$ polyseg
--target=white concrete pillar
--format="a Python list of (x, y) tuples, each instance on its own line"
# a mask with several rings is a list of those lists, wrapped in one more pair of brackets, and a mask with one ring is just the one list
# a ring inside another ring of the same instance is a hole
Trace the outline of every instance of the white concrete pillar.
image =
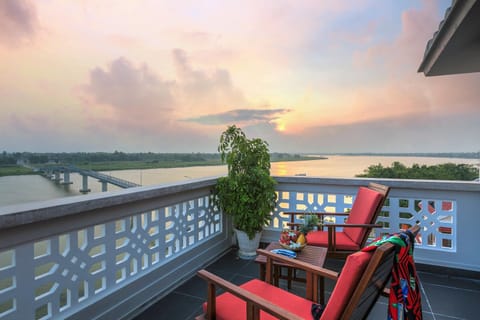
[(91, 191), (88, 187), (88, 175), (82, 175), (82, 189), (78, 190), (83, 193), (87, 193)]
[(67, 185), (67, 184), (71, 184), (74, 182), (70, 181), (70, 173), (67, 169), (64, 173), (64, 177), (63, 182), (62, 184)]
[(54, 174), (55, 176), (54, 181), (57, 182), (57, 183), (61, 181), (60, 175), (60, 171), (55, 171)]

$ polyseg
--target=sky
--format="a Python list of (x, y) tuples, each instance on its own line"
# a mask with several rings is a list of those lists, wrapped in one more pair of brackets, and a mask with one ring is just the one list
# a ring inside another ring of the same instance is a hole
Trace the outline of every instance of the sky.
[(480, 149), (480, 73), (433, 77), (426, 77), (417, 71), (423, 56), (426, 44), (438, 27), (451, 0), (398, 1), (394, 0), (321, 1), (249, 0), (210, 1), (108, 0), (0, 0), (0, 149), (9, 152), (216, 152), (220, 135), (230, 125), (235, 124), (244, 130), (248, 137), (266, 139), (272, 152), (313, 153), (372, 152), (476, 152)]

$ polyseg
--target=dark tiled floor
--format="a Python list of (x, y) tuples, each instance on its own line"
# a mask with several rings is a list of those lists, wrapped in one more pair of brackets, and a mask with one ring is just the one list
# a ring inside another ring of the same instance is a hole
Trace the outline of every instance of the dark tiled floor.
[[(480, 282), (478, 278), (474, 279), (424, 271), (418, 271), (419, 276), (422, 287), (423, 318), (427, 320), (468, 319), (479, 319), (478, 308), (480, 301)], [(206, 285), (205, 281), (195, 276), (176, 290), (136, 317), (135, 320), (167, 319), (182, 320), (191, 320), (202, 313), (201, 306), (206, 298)], [(254, 261), (238, 259), (234, 249), (207, 268), (211, 272), (216, 274), (236, 284), (240, 284), (250, 279), (258, 277), (258, 266)], [(381, 297), (370, 314), (369, 319), (386, 319), (387, 298)], [(340, 270), (343, 262), (339, 260), (327, 259), (325, 267), (334, 270)], [(302, 284), (294, 284), (292, 291), (300, 295), (304, 295)], [(333, 286), (333, 281), (326, 280), (327, 298)]]

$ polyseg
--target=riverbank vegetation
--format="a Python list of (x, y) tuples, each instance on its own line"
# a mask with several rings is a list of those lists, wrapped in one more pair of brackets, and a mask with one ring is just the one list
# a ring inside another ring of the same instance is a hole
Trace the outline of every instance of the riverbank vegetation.
[(441, 158), (451, 158), (474, 159), (480, 159), (480, 152), (445, 152), (443, 153), (339, 153), (336, 155), (357, 156), (377, 156), (400, 157), (406, 157), (404, 156), (413, 157), (418, 157)]
[[(117, 151), (110, 153), (103, 152), (85, 153), (8, 153), (4, 151), (0, 156), (0, 176), (14, 175), (33, 174), (37, 173), (31, 168), (38, 168), (47, 166), (74, 165), (80, 168), (98, 171), (107, 171), (137, 169), (171, 168), (180, 167), (203, 166), (222, 165), (220, 154), (216, 153), (128, 153)], [(296, 154), (282, 153), (271, 153), (271, 162), (290, 161), (317, 160), (320, 158)]]
[(22, 175), (36, 174), (35, 173), (32, 169), (23, 166), (17, 165), (0, 165), (0, 177), (3, 176)]
[(391, 167), (385, 167), (380, 164), (370, 166), (361, 174), (356, 177), (381, 178), (410, 179), (443, 180), (451, 180), (472, 181), (479, 177), (479, 169), (473, 165), (465, 164), (458, 164), (448, 163), (428, 166), (424, 165), (413, 164), (412, 167), (408, 167), (399, 162), (393, 162)]

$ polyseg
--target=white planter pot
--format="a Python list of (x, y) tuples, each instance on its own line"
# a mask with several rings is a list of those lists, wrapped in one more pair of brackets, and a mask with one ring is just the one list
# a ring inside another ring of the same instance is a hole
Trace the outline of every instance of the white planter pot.
[(246, 233), (238, 229), (234, 229), (235, 231), (239, 248), (238, 256), (242, 259), (254, 259), (256, 256), (256, 249), (258, 249), (262, 233), (260, 232), (256, 233), (254, 239), (250, 240)]

